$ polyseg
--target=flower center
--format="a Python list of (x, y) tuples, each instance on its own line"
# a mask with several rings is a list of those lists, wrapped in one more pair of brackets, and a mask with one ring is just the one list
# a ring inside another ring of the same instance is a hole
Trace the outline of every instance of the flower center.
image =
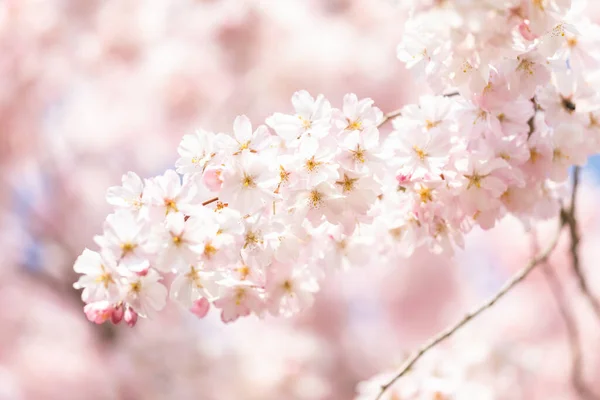
[(137, 282), (130, 283), (130, 290), (135, 293), (137, 294), (141, 292), (142, 286), (140, 282), (141, 281), (135, 281)]
[(133, 252), (137, 246), (137, 244), (129, 243), (131, 242), (121, 243), (120, 247), (122, 251), (121, 257), (123, 258), (124, 257)]
[(419, 147), (415, 145), (414, 147), (413, 145), (413, 149), (420, 161), (424, 161), (424, 160), (428, 155), (424, 150)]
[(355, 160), (360, 163), (364, 163), (365, 161), (365, 156), (366, 152), (359, 146), (361, 145), (357, 145), (356, 150), (350, 150), (350, 151), (353, 155), (354, 160)]
[(318, 208), (323, 202), (323, 194), (316, 190), (312, 190), (309, 195), (309, 200), (308, 198), (310, 205), (314, 208)]
[(432, 190), (433, 189), (423, 186), (417, 192), (420, 198), (421, 202), (426, 203), (430, 201), (433, 201)]
[(355, 182), (359, 179), (357, 178), (351, 178), (344, 174), (344, 179), (341, 181), (337, 181), (336, 184), (341, 186), (343, 190), (344, 193), (352, 191), (355, 187)]
[(168, 214), (170, 212), (178, 212), (176, 201), (172, 199), (165, 199), (164, 202), (164, 204), (166, 208), (166, 214)]
[(348, 120), (348, 124), (345, 130), (353, 130), (351, 131), (357, 130), (361, 130), (363, 129), (363, 125), (361, 120), (357, 118), (356, 120), (352, 121)]
[(306, 161), (305, 166), (308, 171), (311, 172), (315, 171), (322, 163), (315, 160), (313, 155), (313, 157), (312, 158)]
[(523, 71), (529, 74), (529, 75), (533, 75), (534, 74), (533, 67), (535, 63), (531, 61), (526, 59), (522, 59), (519, 57), (517, 57), (517, 60), (520, 61), (516, 69), (518, 71)]
[(298, 116), (302, 124), (302, 127), (306, 130), (310, 129), (312, 126), (312, 122), (309, 120), (308, 120), (301, 116)]
[(256, 187), (256, 183), (253, 176), (252, 176), (245, 173), (244, 174), (242, 181), (242, 184), (244, 188), (252, 188)]
[(469, 181), (468, 186), (467, 184), (467, 189), (469, 189), (474, 186), (479, 189), (481, 188), (481, 184), (483, 179), (489, 175), (479, 175), (479, 174), (475, 172), (471, 175), (464, 175)]
[(105, 271), (105, 267), (103, 265), (101, 266), (102, 274), (96, 277), (95, 280), (96, 283), (102, 284), (105, 289), (109, 289), (108, 288), (109, 285), (115, 283), (111, 273)]
[(204, 252), (203, 254), (209, 259), (216, 254), (218, 250), (217, 248), (213, 246), (211, 242), (207, 242), (209, 243), (206, 243), (204, 248)]

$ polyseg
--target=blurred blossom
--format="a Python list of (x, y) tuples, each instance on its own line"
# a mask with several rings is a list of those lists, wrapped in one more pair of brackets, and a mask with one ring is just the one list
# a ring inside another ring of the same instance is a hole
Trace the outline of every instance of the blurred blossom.
[[(76, 279), (72, 266), (82, 247), (90, 246), (109, 208), (105, 201), (105, 188), (118, 184), (123, 171), (135, 170), (147, 178), (173, 165), (179, 139), (201, 126), (216, 132), (231, 129), (231, 122), (238, 113), (262, 120), (276, 109), (291, 113), (290, 95), (300, 88), (336, 99), (349, 92), (372, 99), (385, 113), (416, 99), (413, 80), (396, 59), (395, 47), (402, 33), (407, 8), (388, 0), (290, 0), (284, 1), (238, 0), (5, 0), (0, 3), (0, 315), (0, 399), (101, 399), (250, 399), (346, 400), (357, 397), (356, 385), (383, 371), (393, 371), (413, 349), (493, 292), (531, 257), (531, 239), (520, 220), (508, 219), (489, 232), (475, 231), (467, 237), (467, 250), (452, 259), (424, 252), (393, 268), (353, 269), (330, 278), (310, 309), (290, 319), (249, 319), (225, 326), (214, 309), (203, 320), (172, 304), (156, 319), (138, 321), (137, 327), (90, 324), (81, 312), (80, 295), (70, 287)], [(491, 390), (505, 400), (577, 399), (570, 385), (569, 351), (562, 320), (539, 272), (440, 350), (444, 358), (460, 365), (461, 379), (470, 381), (483, 400)], [(592, 288), (599, 292), (600, 274), (594, 268), (600, 236), (597, 184), (588, 177), (580, 195), (581, 255)], [(566, 236), (550, 262), (569, 284), (564, 286), (580, 324), (585, 349), (596, 348), (600, 333), (570, 274)], [(598, 352), (584, 351), (589, 386), (600, 393)], [(546, 244), (556, 225), (555, 221), (532, 226), (542, 244)]]

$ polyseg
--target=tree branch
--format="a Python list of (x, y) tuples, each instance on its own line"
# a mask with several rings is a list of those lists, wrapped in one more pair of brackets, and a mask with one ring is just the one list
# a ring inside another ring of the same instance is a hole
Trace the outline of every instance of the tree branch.
[(518, 272), (507, 282), (503, 286), (498, 292), (471, 312), (467, 314), (459, 321), (455, 324), (447, 328), (436, 336), (431, 339), (420, 349), (406, 360), (404, 364), (396, 375), (387, 383), (381, 386), (381, 390), (375, 400), (379, 400), (383, 395), (398, 379), (407, 374), (420, 358), (431, 349), (443, 341), (449, 338), (461, 328), (474, 318), (494, 305), (499, 300), (529, 275), (529, 273), (539, 265), (545, 263), (556, 247), (565, 222), (561, 219), (558, 231), (550, 246), (545, 251), (535, 258), (530, 261), (525, 267)]
[(598, 400), (598, 398), (587, 386), (583, 378), (583, 358), (579, 336), (579, 331), (574, 317), (567, 306), (567, 301), (555, 271), (551, 267), (548, 263), (545, 268), (540, 268), (544, 274), (547, 283), (555, 299), (559, 311), (564, 321), (571, 350), (571, 380), (574, 387), (577, 392), (582, 398), (592, 400)]
[(575, 167), (573, 175), (573, 191), (572, 191), (570, 207), (561, 211), (561, 218), (564, 220), (568, 227), (570, 238), (570, 256), (573, 270), (576, 276), (581, 291), (591, 306), (597, 318), (600, 320), (600, 303), (591, 292), (581, 266), (579, 255), (579, 247), (580, 239), (577, 219), (576, 216), (576, 194), (579, 183), (580, 167)]
[(210, 204), (219, 200), (219, 198), (217, 197), (210, 199), (202, 203), (202, 206), (205, 206)]
[[(401, 108), (390, 112), (386, 114), (384, 114), (383, 118), (377, 126), (377, 128), (379, 128), (388, 122), (388, 121), (401, 115), (402, 108), (401, 110)], [(442, 95), (445, 97), (454, 97), (459, 95), (459, 93), (457, 92), (454, 92), (446, 94)]]
[(379, 128), (388, 122), (388, 121), (401, 115), (401, 110), (403, 109), (398, 109), (384, 115), (383, 118), (377, 126), (377, 128)]

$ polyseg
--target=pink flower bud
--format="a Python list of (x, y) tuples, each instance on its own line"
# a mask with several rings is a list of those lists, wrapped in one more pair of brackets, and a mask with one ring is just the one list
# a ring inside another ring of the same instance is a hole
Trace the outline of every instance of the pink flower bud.
[(128, 326), (133, 327), (136, 325), (138, 319), (138, 315), (131, 307), (127, 307), (127, 308), (124, 312), (124, 317), (123, 317)]
[(222, 186), (221, 171), (220, 167), (216, 168), (207, 168), (203, 176), (203, 180), (208, 189), (214, 192), (218, 192)]
[(204, 318), (207, 314), (210, 308), (210, 302), (205, 298), (201, 298), (197, 300), (196, 300), (190, 309), (191, 312), (199, 318)]
[(124, 314), (124, 307), (121, 305), (117, 305), (119, 306), (115, 307), (112, 313), (111, 318), (111, 322), (116, 325), (120, 323), (123, 318)]
[(111, 317), (114, 310), (113, 306), (107, 301), (98, 301), (100, 302), (88, 303), (84, 308), (84, 312), (89, 321), (93, 322), (97, 324), (101, 324), (107, 321)]

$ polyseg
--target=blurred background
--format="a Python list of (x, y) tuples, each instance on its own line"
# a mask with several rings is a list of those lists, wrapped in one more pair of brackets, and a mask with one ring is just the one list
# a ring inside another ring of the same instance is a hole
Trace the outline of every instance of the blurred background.
[[(292, 319), (258, 321), (250, 318), (225, 326), (213, 311), (202, 321), (172, 305), (155, 320), (141, 320), (134, 330), (125, 326), (95, 325), (86, 320), (78, 293), (72, 289), (74, 260), (98, 232), (109, 209), (103, 198), (107, 187), (119, 184), (122, 173), (132, 170), (147, 178), (173, 166), (180, 137), (198, 128), (229, 132), (235, 115), (247, 114), (256, 124), (275, 111), (289, 112), (292, 92), (301, 89), (324, 94), (338, 107), (345, 92), (373, 98), (384, 112), (396, 109), (423, 93), (394, 55), (400, 39), (407, 10), (398, 0), (0, 0), (0, 400), (43, 399), (146, 399), (353, 400), (358, 382), (399, 365), (407, 353), (498, 289), (513, 272), (525, 265), (533, 252), (532, 235), (545, 244), (556, 229), (556, 220), (538, 225), (527, 233), (520, 222), (510, 218), (492, 231), (469, 234), (466, 250), (452, 260), (423, 253), (393, 266), (355, 270), (330, 278), (311, 309)], [(581, 399), (572, 387), (571, 354), (566, 326), (544, 276), (537, 270), (525, 283), (444, 346), (449, 358), (461, 360), (467, 374), (494, 393), (492, 399)], [(558, 275), (583, 348), (583, 374), (589, 387), (600, 394), (600, 325), (579, 290), (571, 270), (566, 235), (549, 265)], [(593, 160), (585, 170), (577, 209), (582, 233), (581, 256), (592, 291), (600, 293), (600, 273), (597, 268), (600, 219), (597, 160)]]

